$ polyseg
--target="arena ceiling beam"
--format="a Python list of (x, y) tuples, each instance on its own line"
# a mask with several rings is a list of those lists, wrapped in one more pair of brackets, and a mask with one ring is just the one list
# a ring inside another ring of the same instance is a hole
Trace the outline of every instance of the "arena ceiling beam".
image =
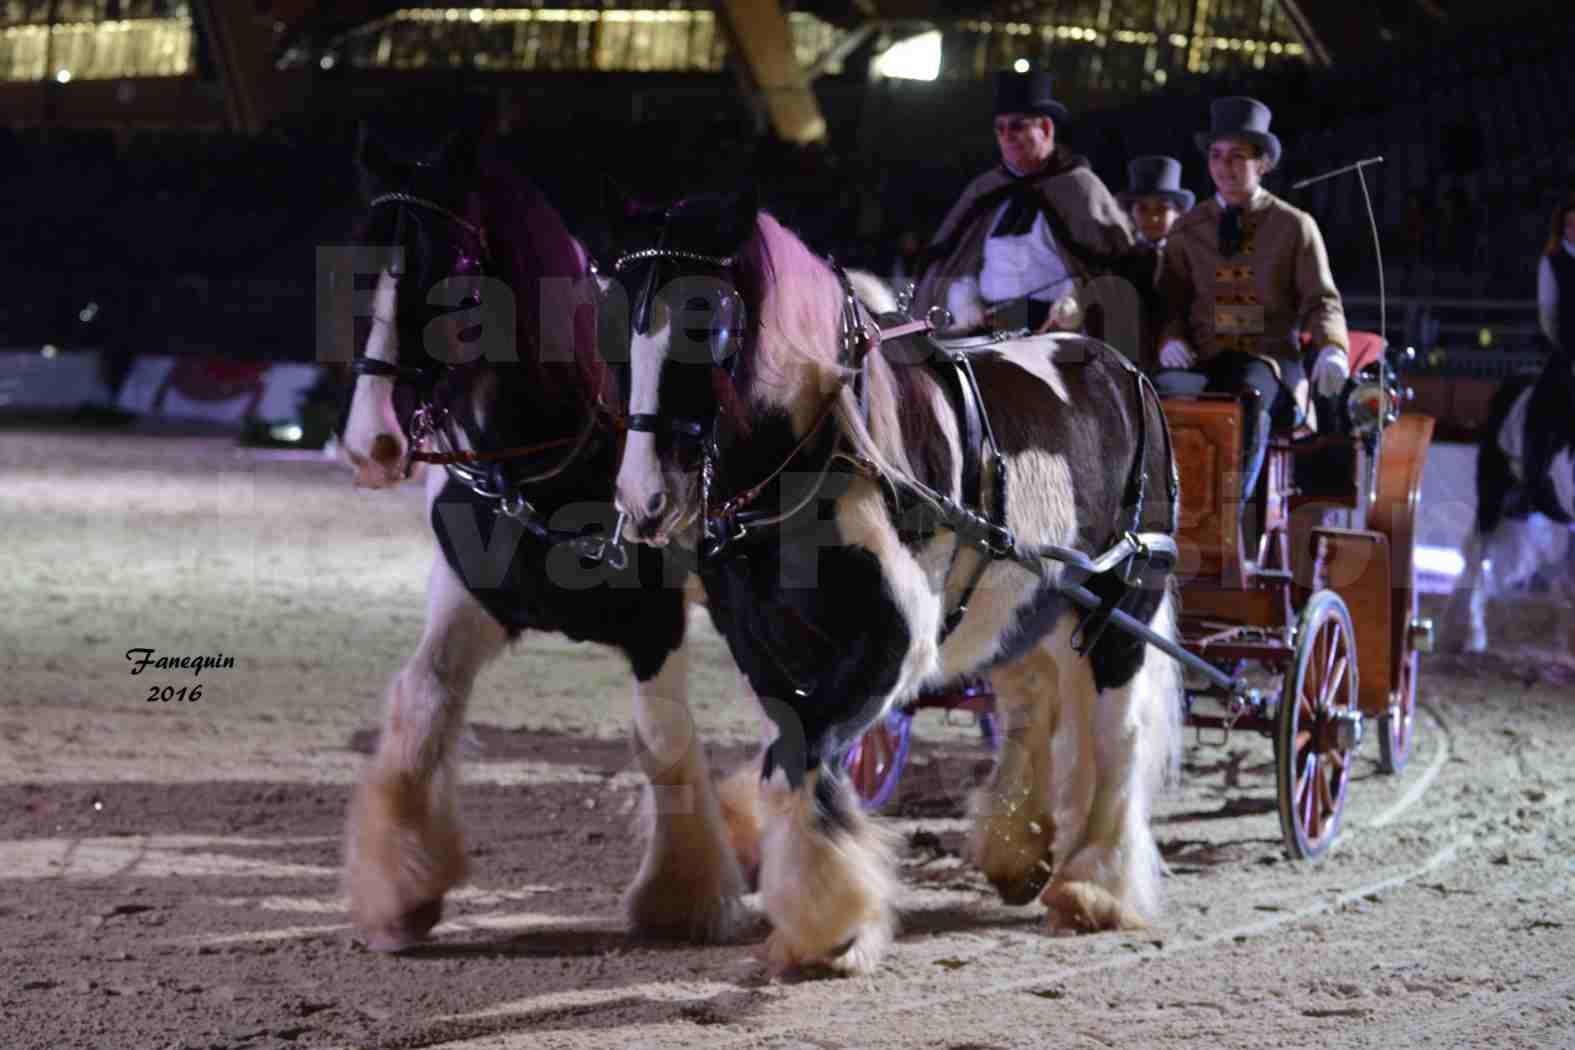
[(827, 125), (811, 89), (809, 76), (798, 62), (788, 19), (778, 0), (718, 0), (716, 10), (733, 54), (740, 60), (733, 64), (745, 93), (764, 110), (777, 137), (785, 142), (802, 146), (826, 140)]

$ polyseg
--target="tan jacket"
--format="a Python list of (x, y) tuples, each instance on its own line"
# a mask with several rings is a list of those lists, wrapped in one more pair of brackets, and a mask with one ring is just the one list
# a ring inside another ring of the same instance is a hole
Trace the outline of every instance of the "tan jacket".
[(1341, 299), (1330, 271), (1326, 249), (1317, 225), (1311, 216), (1263, 190), (1243, 215), (1243, 249), (1227, 260), (1218, 251), (1218, 233), (1223, 209), (1215, 198), (1203, 201), (1177, 220), (1166, 240), (1162, 287), (1168, 311), (1164, 337), (1188, 342), (1201, 361), (1230, 348), (1280, 361), (1299, 359), (1302, 347), (1292, 344), (1293, 331), (1299, 329), (1316, 349), (1331, 345), (1347, 348), (1348, 337)]
[[(1083, 255), (1120, 257), (1133, 251), (1134, 235), (1129, 218), (1083, 158), (1057, 151), (1051, 161), (1058, 171), (1032, 183), (1049, 209), (1053, 209)], [(1003, 167), (998, 166), (973, 180), (948, 214), (931, 243), (932, 254), (955, 238), (956, 242), (926, 265), (918, 282), (911, 310), (914, 316), (922, 316), (932, 306), (946, 304), (946, 284), (961, 277), (978, 275), (983, 261), (984, 245), (999, 207), (975, 208), (976, 201), (1016, 181)], [(1058, 243), (1057, 247), (1072, 276), (1086, 280), (1089, 271), (1079, 251)]]

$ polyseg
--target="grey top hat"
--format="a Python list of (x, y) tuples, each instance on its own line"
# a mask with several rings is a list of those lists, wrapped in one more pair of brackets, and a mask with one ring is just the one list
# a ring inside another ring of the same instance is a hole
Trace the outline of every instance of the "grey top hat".
[(1069, 114), (1067, 108), (1053, 98), (1050, 73), (1043, 71), (1033, 71), (1022, 73), (1004, 71), (995, 74), (995, 99), (991, 116), (1018, 113), (1029, 113), (1047, 116), (1054, 120), (1065, 120)]
[(1136, 199), (1151, 196), (1164, 196), (1173, 202), (1179, 211), (1186, 212), (1195, 204), (1195, 194), (1179, 186), (1182, 168), (1179, 161), (1171, 157), (1154, 155), (1135, 158), (1128, 165), (1129, 189), (1118, 195), (1118, 202), (1127, 209)]
[(1267, 106), (1255, 99), (1243, 96), (1233, 96), (1216, 99), (1210, 106), (1210, 129), (1195, 136), (1197, 146), (1206, 153), (1214, 141), (1227, 137), (1240, 137), (1257, 144), (1264, 152), (1271, 164), (1277, 166), (1281, 152), (1281, 141), (1268, 129), (1273, 115)]

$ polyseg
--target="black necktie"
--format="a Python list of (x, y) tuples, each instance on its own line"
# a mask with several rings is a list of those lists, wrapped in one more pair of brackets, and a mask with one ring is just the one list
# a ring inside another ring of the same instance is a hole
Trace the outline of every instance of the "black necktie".
[(1227, 206), (1224, 211), (1219, 228), (1219, 251), (1222, 257), (1229, 258), (1239, 253), (1243, 243), (1242, 211), (1239, 207)]
[(1043, 204), (1040, 192), (1036, 185), (1028, 182), (1017, 182), (1012, 187), (1007, 206), (992, 231), (990, 237), (1021, 236), (1030, 232)]

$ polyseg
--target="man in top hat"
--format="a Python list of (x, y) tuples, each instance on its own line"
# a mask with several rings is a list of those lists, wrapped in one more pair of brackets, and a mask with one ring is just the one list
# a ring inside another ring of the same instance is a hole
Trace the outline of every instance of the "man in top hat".
[(1262, 188), (1260, 180), (1278, 164), (1282, 144), (1270, 130), (1271, 111), (1259, 101), (1244, 97), (1226, 97), (1212, 103), (1210, 129), (1194, 138), (1206, 155), (1216, 194), (1184, 214), (1170, 231), (1164, 255), (1163, 287), (1169, 313), (1155, 383), (1162, 393), (1195, 394), (1204, 390), (1237, 393), (1248, 387), (1258, 393), (1257, 410), (1247, 419), (1244, 497), (1252, 496), (1266, 451), (1271, 419), (1290, 419), (1307, 394), (1299, 337), (1317, 350), (1311, 373), (1312, 387), (1325, 398), (1339, 392), (1349, 375), (1348, 340), (1342, 303), (1331, 274), (1324, 242), (1313, 218)]
[(1117, 196), (1118, 203), (1131, 214), (1139, 248), (1153, 249), (1153, 264), (1147, 275), (1150, 279), (1137, 287), (1142, 306), (1142, 330), (1140, 338), (1141, 363), (1148, 369), (1157, 368), (1157, 348), (1164, 321), (1164, 300), (1161, 291), (1164, 246), (1170, 230), (1179, 216), (1192, 208), (1195, 202), (1194, 194), (1180, 186), (1182, 166), (1179, 161), (1171, 157), (1155, 155), (1135, 158), (1128, 164), (1128, 189)]
[(1065, 106), (1053, 98), (1048, 72), (996, 74), (993, 122), (1002, 163), (973, 180), (946, 217), (921, 261), (912, 310), (918, 317), (937, 304), (951, 310), (954, 329), (1027, 327), (1039, 331), (1051, 326), (1053, 305), (1075, 293), (1078, 282), (1109, 268), (1109, 261), (1132, 252), (1135, 240), (1127, 217), (1085, 159), (1056, 144), (1056, 125), (1068, 116)]

